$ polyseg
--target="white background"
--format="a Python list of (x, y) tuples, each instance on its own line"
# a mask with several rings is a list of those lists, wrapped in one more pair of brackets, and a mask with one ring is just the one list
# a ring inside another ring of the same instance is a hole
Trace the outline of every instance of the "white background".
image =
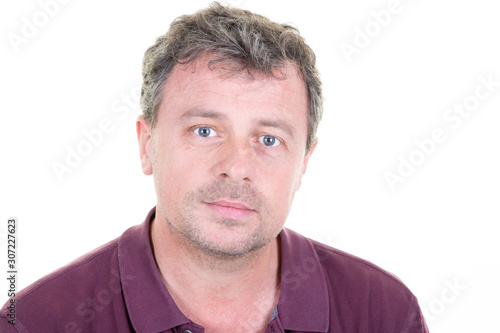
[[(315, 51), (324, 83), (325, 115), (318, 134), (320, 143), (312, 159), (286, 225), (306, 235), (369, 260), (399, 276), (418, 297), (432, 332), (500, 332), (498, 321), (500, 290), (499, 201), (500, 85), (455, 129), (442, 118), (446, 110), (474, 95), (480, 76), (500, 83), (500, 25), (498, 4), (490, 0), (458, 1), (400, 0), (399, 10), (379, 32), (372, 13), (388, 8), (390, 1), (313, 1), (225, 0), (229, 3), (261, 13), (276, 21), (294, 23)], [(1, 46), (1, 164), (0, 216), (2, 220), (1, 249), (5, 249), (6, 221), (11, 215), (19, 218), (18, 251), (20, 289), (75, 258), (120, 235), (128, 227), (141, 222), (156, 201), (151, 177), (143, 176), (139, 163), (134, 122), (140, 111), (133, 98), (140, 79), (142, 55), (177, 16), (205, 7), (210, 1), (67, 1), (44, 23), (40, 2), (28, 0), (0, 4)], [(58, 179), (51, 164), (65, 162), (68, 147), (74, 149), (86, 139), (83, 132), (98, 128), (102, 119), (110, 119), (114, 127), (75, 168)], [(397, 173), (401, 158), (419, 157), (415, 140), (429, 139), (434, 128), (442, 129), (447, 137), (392, 191), (385, 178), (385, 172)], [(16, 47), (9, 39), (15, 34), (23, 38), (23, 26), (38, 19), (39, 30)], [(357, 37), (358, 52), (347, 58), (341, 49), (342, 42), (354, 45)], [(371, 28), (368, 45), (360, 45), (359, 29)], [(7, 300), (7, 283), (2, 278), (0, 301)], [(128, 97), (132, 102), (129, 107), (123, 100)]]

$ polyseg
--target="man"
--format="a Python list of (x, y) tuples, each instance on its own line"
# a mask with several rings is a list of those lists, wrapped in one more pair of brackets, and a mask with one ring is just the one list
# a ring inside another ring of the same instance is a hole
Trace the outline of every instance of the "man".
[(215, 3), (210, 8), (177, 19), (146, 53), (143, 66), (142, 115), (136, 122), (142, 168), (145, 174), (154, 176), (157, 202), (142, 224), (128, 230), (120, 237), (31, 285), (15, 297), (15, 320), (10, 315), (7, 302), (2, 312), (0, 332), (301, 332), (427, 332), (416, 298), (398, 279), (367, 262), (303, 237), (283, 227), (292, 203), (317, 142), (315, 135), (322, 111), (321, 87), (313, 53), (294, 29), (243, 10), (227, 8)]

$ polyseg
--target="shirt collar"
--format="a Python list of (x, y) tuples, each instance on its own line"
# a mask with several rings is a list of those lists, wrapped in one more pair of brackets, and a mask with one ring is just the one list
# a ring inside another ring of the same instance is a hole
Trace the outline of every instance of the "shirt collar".
[[(191, 322), (178, 308), (168, 291), (156, 266), (150, 239), (150, 224), (155, 215), (155, 206), (149, 213), (143, 223), (129, 229), (121, 236), (118, 246), (118, 255), (120, 274), (125, 301), (131, 322), (136, 332), (161, 332), (183, 324)], [(320, 260), (311, 242), (302, 236), (286, 228), (280, 232), (281, 254), (281, 288), (278, 306), (278, 315), (284, 329), (288, 330), (318, 332), (327, 332), (329, 325), (329, 300), (326, 280), (322, 269)]]
[(281, 282), (280, 299), (278, 305), (278, 315), (282, 325), (285, 330), (316, 332), (327, 332), (329, 328), (329, 316), (330, 310), (329, 293), (325, 276), (321, 265), (321, 261), (310, 240), (289, 229), (284, 228), (280, 233), (281, 249)]
[(150, 240), (150, 223), (156, 213), (154, 207), (147, 216), (143, 224), (128, 229), (121, 237), (118, 246), (118, 258), (123, 291), (125, 301), (131, 322), (135, 330), (140, 333), (165, 331), (177, 326), (191, 322), (178, 308), (168, 291), (156, 266)]

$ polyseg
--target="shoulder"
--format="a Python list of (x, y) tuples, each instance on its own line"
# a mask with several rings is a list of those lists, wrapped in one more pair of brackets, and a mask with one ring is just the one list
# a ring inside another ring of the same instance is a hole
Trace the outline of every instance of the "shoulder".
[[(87, 319), (92, 319), (94, 312), (105, 304), (112, 302), (113, 294), (117, 295), (121, 294), (120, 277), (118, 270), (118, 239), (115, 239), (79, 258), (44, 277), (17, 293), (15, 299), (16, 327), (22, 332), (33, 332), (72, 331), (72, 327), (76, 322)], [(0, 322), (5, 321), (8, 315), (5, 305), (0, 315)]]
[(391, 288), (401, 290), (401, 292), (411, 294), (409, 290), (400, 279), (393, 274), (366, 260), (327, 245), (303, 236), (289, 229), (285, 229), (286, 235), (286, 240), (290, 247), (296, 249), (301, 252), (299, 265), (305, 270), (313, 270), (317, 266), (321, 267), (328, 282), (343, 285), (354, 285), (358, 287), (370, 284), (370, 288), (373, 289), (374, 285), (386, 285)]
[(286, 240), (294, 248), (300, 249), (302, 253), (296, 265), (301, 268), (304, 276), (308, 274), (317, 276), (321, 276), (326, 286), (329, 302), (331, 320), (335, 319), (335, 325), (339, 325), (338, 330), (356, 327), (361, 331), (386, 332), (426, 332), (425, 323), (416, 298), (403, 282), (393, 274), (366, 260), (305, 237), (290, 230), (286, 230)]
[(315, 251), (328, 279), (333, 280), (337, 283), (341, 282), (349, 284), (354, 284), (360, 288), (364, 286), (369, 287), (373, 290), (376, 286), (380, 287), (384, 286), (393, 290), (397, 290), (404, 294), (412, 295), (411, 292), (403, 282), (395, 275), (369, 261), (329, 246), (313, 240), (309, 240)]

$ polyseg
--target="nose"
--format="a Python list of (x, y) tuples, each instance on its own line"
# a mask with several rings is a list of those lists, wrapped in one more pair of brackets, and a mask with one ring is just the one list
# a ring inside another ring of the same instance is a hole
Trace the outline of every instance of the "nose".
[(239, 141), (241, 142), (233, 142), (225, 144), (219, 152), (219, 158), (214, 168), (214, 175), (218, 178), (224, 178), (228, 181), (235, 184), (241, 184), (254, 181), (255, 177), (255, 152), (252, 146), (249, 142)]

